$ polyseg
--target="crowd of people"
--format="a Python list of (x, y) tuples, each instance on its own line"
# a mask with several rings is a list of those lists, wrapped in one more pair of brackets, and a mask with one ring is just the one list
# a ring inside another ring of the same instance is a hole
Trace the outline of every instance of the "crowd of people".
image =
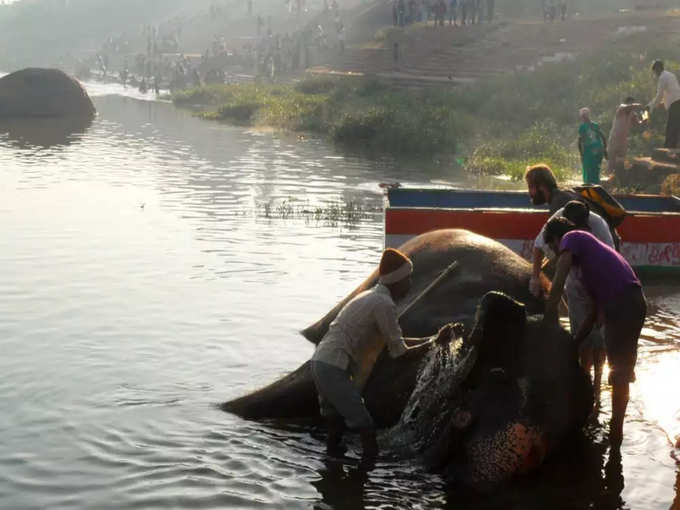
[(393, 0), (392, 5), (393, 26), (404, 26), (412, 23), (433, 21), (435, 26), (444, 26), (447, 19), (450, 26), (473, 24), (492, 21), (494, 17), (495, 5), (495, 0)]
[[(345, 48), (345, 27), (337, 0), (325, 0), (308, 7), (306, 0), (286, 0), (285, 7), (291, 17), (285, 26), (300, 28), (277, 32), (272, 28), (276, 25), (271, 16), (253, 13), (253, 1), (248, 2), (248, 19), (252, 21), (253, 35), (239, 41), (229, 40), (223, 35), (215, 34), (211, 43), (203, 52), (189, 55), (184, 47), (182, 33), (188, 20), (174, 18), (158, 26), (143, 26), (139, 35), (107, 37), (95, 56), (81, 61), (77, 66), (76, 74), (84, 79), (95, 73), (105, 80), (118, 80), (125, 85), (137, 87), (143, 92), (155, 89), (157, 93), (161, 87), (173, 90), (210, 83), (224, 83), (239, 76), (255, 75), (263, 78), (272, 79), (290, 75), (307, 67), (316, 55), (327, 55), (331, 53), (343, 53)], [(232, 16), (229, 5), (213, 1), (206, 14), (214, 20)], [(141, 38), (146, 50), (134, 52), (140, 41), (132, 41)], [(303, 14), (310, 14), (308, 21), (298, 19)], [(315, 18), (315, 23), (308, 22)]]
[(556, 19), (559, 13), (560, 21), (566, 21), (567, 13), (567, 4), (566, 0), (542, 0), (542, 8), (543, 18), (545, 22), (552, 22)]

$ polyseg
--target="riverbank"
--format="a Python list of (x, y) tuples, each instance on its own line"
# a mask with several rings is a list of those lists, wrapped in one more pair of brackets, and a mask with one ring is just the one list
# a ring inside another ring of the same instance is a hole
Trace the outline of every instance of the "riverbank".
[[(294, 131), (306, 131), (329, 137), (333, 142), (394, 154), (427, 156), (454, 155), (469, 172), (506, 175), (520, 180), (527, 164), (542, 160), (554, 168), (560, 178), (581, 172), (577, 146), (578, 108), (590, 106), (595, 120), (607, 135), (616, 106), (627, 96), (633, 96), (645, 104), (653, 96), (656, 88), (649, 66), (653, 58), (670, 57), (668, 49), (647, 49), (646, 53), (631, 54), (629, 50), (609, 51), (574, 60), (546, 64), (533, 71), (517, 72), (459, 87), (436, 87), (417, 90), (397, 89), (388, 83), (369, 78), (310, 77), (293, 84), (252, 84), (209, 86), (187, 90), (174, 95), (173, 100), (177, 106), (200, 106), (207, 111), (199, 115), (207, 119)], [(656, 110), (648, 126), (632, 133), (629, 156), (649, 154), (653, 148), (662, 145), (665, 120), (664, 110)], [(667, 69), (678, 70), (680, 63), (667, 58)]]

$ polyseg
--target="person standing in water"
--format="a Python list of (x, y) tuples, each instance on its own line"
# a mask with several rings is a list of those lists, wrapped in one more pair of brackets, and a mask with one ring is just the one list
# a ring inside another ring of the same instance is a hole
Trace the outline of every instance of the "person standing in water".
[[(591, 211), (587, 203), (575, 200), (568, 202), (564, 207), (556, 211), (549, 219), (539, 233), (534, 242), (532, 274), (529, 286), (530, 292), (537, 297), (543, 295), (541, 273), (544, 255), (552, 260), (557, 256), (546, 244), (544, 239), (547, 223), (554, 218), (564, 217), (573, 223), (578, 229), (592, 233), (597, 239), (614, 249), (614, 241), (608, 224), (603, 218)], [(591, 297), (583, 285), (579, 268), (573, 265), (565, 281), (565, 296), (567, 300), (571, 334), (576, 334), (585, 320), (593, 305)], [(584, 337), (584, 341), (578, 346), (579, 358), (584, 369), (590, 374), (590, 368), (594, 368), (593, 384), (596, 394), (599, 398), (601, 375), (605, 356), (602, 336), (598, 328), (593, 328), (592, 332)]]
[(578, 348), (588, 335), (599, 318), (603, 326), (605, 346), (610, 367), (609, 382), (612, 387), (612, 413), (610, 425), (610, 442), (613, 448), (618, 449), (622, 440), (624, 419), (629, 398), (629, 384), (635, 381), (635, 370), (638, 342), (647, 312), (646, 299), (639, 279), (627, 261), (616, 251), (600, 241), (590, 233), (580, 230), (566, 218), (554, 218), (547, 223), (543, 241), (559, 256), (550, 294), (545, 309), (544, 320), (548, 323), (558, 323), (558, 308), (567, 276), (574, 266), (580, 270), (580, 280), (592, 299), (592, 305), (586, 318), (573, 338)]
[[(398, 250), (388, 248), (382, 254), (377, 285), (357, 295), (342, 308), (317, 347), (311, 360), (311, 372), (317, 390), (321, 415), (325, 418), (328, 427), (327, 450), (330, 455), (342, 453), (341, 442), (345, 427), (359, 430), (363, 451), (362, 460), (372, 464), (378, 453), (375, 424), (361, 396), (361, 388), (356, 386), (369, 375), (379, 355), (386, 346), (390, 356), (396, 358), (430, 346), (433, 341), (428, 338), (404, 338), (398, 320), (396, 301), (406, 296), (410, 289), (413, 265), (410, 259)], [(454, 328), (449, 324), (440, 329), (434, 342), (445, 343), (450, 340)]]
[(584, 184), (599, 184), (600, 180), (600, 168), (603, 157), (607, 158), (607, 145), (606, 140), (598, 124), (591, 121), (589, 108), (585, 107), (579, 110), (579, 115), (581, 122), (578, 132), (579, 134), (578, 145), (582, 163), (582, 172)]

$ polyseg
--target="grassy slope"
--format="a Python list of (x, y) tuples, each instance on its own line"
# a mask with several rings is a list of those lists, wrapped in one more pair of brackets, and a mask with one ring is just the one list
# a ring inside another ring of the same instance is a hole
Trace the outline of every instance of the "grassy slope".
[[(607, 135), (615, 108), (629, 94), (647, 103), (656, 89), (648, 67), (652, 58), (672, 56), (668, 49), (648, 49), (645, 55), (630, 49), (648, 41), (631, 41), (628, 47), (567, 62), (544, 65), (536, 71), (509, 74), (467, 87), (411, 91), (395, 90), (374, 80), (353, 80), (329, 78), (307, 79), (295, 85), (251, 84), (203, 87), (178, 93), (173, 99), (177, 105), (210, 105), (215, 109), (204, 116), (208, 118), (245, 124), (262, 125), (294, 131), (310, 131), (326, 135), (338, 142), (394, 153), (426, 154), (437, 153), (457, 153), (464, 156), (466, 167), (472, 171), (509, 174), (520, 179), (526, 164), (540, 160), (549, 163), (560, 174), (576, 172), (580, 166), (576, 142), (578, 124), (577, 113), (579, 107), (588, 105)], [(661, 143), (665, 114), (658, 110), (647, 133), (636, 132), (631, 141), (631, 154), (645, 154)], [(667, 59), (667, 68), (677, 69), (678, 63)]]

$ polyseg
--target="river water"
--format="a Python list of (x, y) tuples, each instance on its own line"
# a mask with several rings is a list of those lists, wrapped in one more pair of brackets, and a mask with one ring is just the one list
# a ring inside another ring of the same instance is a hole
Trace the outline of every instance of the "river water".
[[(373, 269), (382, 249), (381, 181), (398, 181), (416, 185), (451, 178), (447, 171), (346, 154), (320, 140), (252, 131), (201, 121), (169, 104), (150, 101), (113, 86), (88, 85), (100, 113), (91, 126), (76, 133), (55, 135), (53, 127), (9, 126), (0, 129), (0, 424), (0, 509), (235, 508), (615, 508), (680, 509), (680, 471), (666, 436), (680, 431), (680, 291), (671, 287), (648, 288), (650, 315), (641, 343), (637, 383), (633, 386), (621, 459), (609, 453), (606, 437), (610, 395), (604, 387), (601, 412), (581, 443), (554, 458), (538, 473), (492, 495), (476, 496), (446, 490), (440, 478), (411, 463), (382, 462), (368, 474), (324, 458), (322, 435), (304, 428), (278, 428), (242, 420), (220, 411), (213, 405), (258, 387), (297, 367), (311, 355), (312, 347), (297, 332), (321, 316)], [(343, 209), (350, 202), (362, 210), (359, 220), (344, 221)], [(302, 212), (319, 208), (317, 216)]]

